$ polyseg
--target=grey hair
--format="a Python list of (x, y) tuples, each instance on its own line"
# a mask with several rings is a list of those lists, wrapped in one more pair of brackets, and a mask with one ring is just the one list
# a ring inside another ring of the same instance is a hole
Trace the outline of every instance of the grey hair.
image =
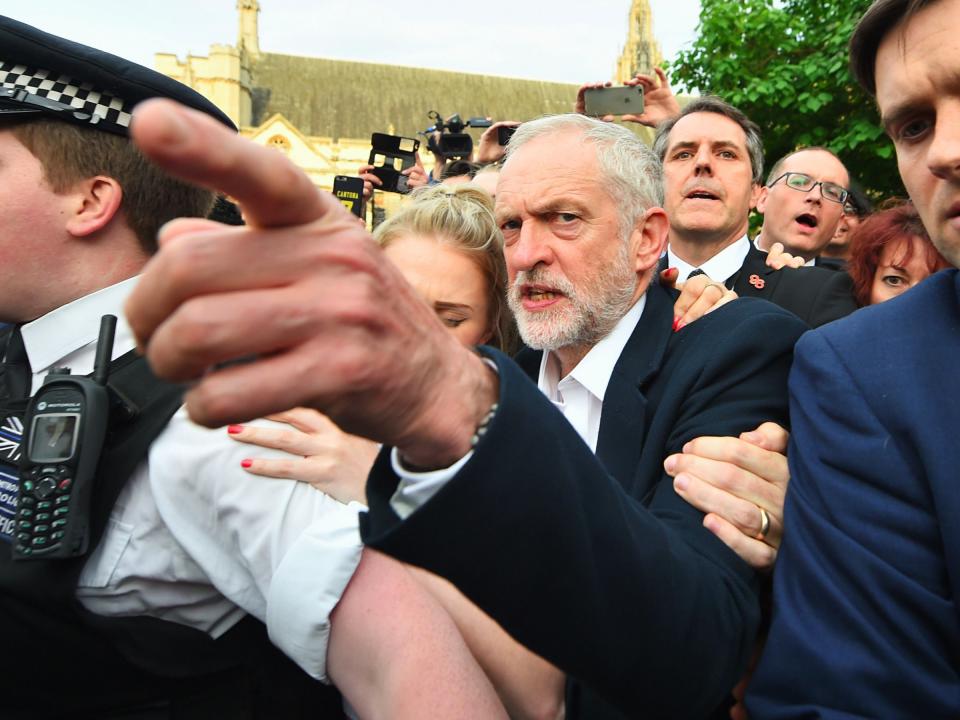
[(670, 133), (675, 125), (681, 118), (697, 112), (712, 113), (726, 117), (736, 123), (744, 132), (746, 139), (746, 147), (751, 164), (753, 184), (761, 184), (763, 180), (764, 153), (761, 132), (758, 126), (741, 111), (720, 98), (715, 96), (702, 96), (687, 104), (678, 115), (663, 122), (658, 126), (653, 144), (653, 151), (662, 163), (665, 158), (668, 147)]
[(663, 185), (661, 164), (647, 146), (635, 135), (623, 127), (578, 114), (570, 114), (545, 116), (520, 125), (507, 146), (505, 166), (523, 145), (541, 136), (568, 131), (579, 131), (584, 139), (594, 143), (601, 175), (599, 179), (618, 207), (621, 236), (627, 237), (642, 214), (651, 207), (661, 207), (663, 203)]

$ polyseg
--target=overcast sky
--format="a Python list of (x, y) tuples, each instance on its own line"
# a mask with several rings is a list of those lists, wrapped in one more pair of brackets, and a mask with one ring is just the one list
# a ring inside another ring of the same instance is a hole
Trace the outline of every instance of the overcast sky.
[[(268, 52), (398, 64), (574, 83), (611, 78), (626, 37), (630, 0), (535, 0), (409, 3), (392, 0), (348, 0), (308, 2), (304, 0), (260, 0), (260, 47)], [(154, 52), (206, 55), (211, 43), (236, 43), (236, 0), (163, 0), (159, 2), (124, 0), (0, 0), (0, 13), (59, 35), (103, 49), (152, 68)], [(699, 0), (651, 0), (655, 22), (654, 30), (668, 59), (693, 38), (699, 11)]]

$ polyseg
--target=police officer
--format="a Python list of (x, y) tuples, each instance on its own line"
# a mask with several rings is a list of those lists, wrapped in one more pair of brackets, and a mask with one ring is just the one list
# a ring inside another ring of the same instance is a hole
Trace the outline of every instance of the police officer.
[[(339, 697), (315, 678), (324, 679), (329, 615), (361, 556), (355, 507), (342, 506), (306, 485), (290, 482), (266, 483), (240, 470), (241, 449), (221, 431), (201, 430), (179, 413), (180, 389), (157, 381), (134, 351), (134, 341), (122, 318), (122, 305), (153, 250), (159, 226), (177, 216), (205, 217), (214, 204), (211, 192), (176, 181), (147, 162), (127, 139), (132, 108), (150, 97), (170, 97), (233, 127), (229, 119), (204, 97), (167, 77), (114, 56), (48, 34), (0, 16), (0, 322), (15, 324), (6, 339), (0, 391), (0, 487), (0, 567), (0, 641), (5, 651), (3, 717), (191, 718), (212, 717), (338, 717)], [(113, 401), (106, 444), (100, 456), (90, 516), (91, 552), (73, 559), (12, 559), (17, 543), (32, 543), (38, 524), (49, 538), (50, 513), (38, 507), (18, 517), (20, 436), (25, 399), (54, 367), (69, 366), (76, 375), (91, 372), (100, 317), (119, 315), (110, 382)], [(281, 646), (299, 668), (275, 648)]]

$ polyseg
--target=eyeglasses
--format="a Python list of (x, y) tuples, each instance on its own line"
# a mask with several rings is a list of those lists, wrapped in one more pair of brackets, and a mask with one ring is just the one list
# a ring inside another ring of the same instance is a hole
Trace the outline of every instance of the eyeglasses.
[(805, 174), (796, 172), (786, 172), (774, 180), (768, 187), (772, 187), (782, 180), (788, 188), (807, 193), (819, 184), (822, 198), (842, 204), (847, 200), (849, 193), (845, 188), (834, 183), (823, 181), (816, 181), (811, 177)]

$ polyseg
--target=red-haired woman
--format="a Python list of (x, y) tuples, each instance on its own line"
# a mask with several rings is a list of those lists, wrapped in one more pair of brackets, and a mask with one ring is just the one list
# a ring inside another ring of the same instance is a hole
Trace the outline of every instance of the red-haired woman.
[(847, 270), (853, 280), (855, 297), (861, 306), (879, 303), (899, 295), (937, 271), (950, 267), (950, 263), (933, 246), (916, 210), (910, 201), (900, 201), (872, 214), (857, 227), (851, 240), (851, 252)]

